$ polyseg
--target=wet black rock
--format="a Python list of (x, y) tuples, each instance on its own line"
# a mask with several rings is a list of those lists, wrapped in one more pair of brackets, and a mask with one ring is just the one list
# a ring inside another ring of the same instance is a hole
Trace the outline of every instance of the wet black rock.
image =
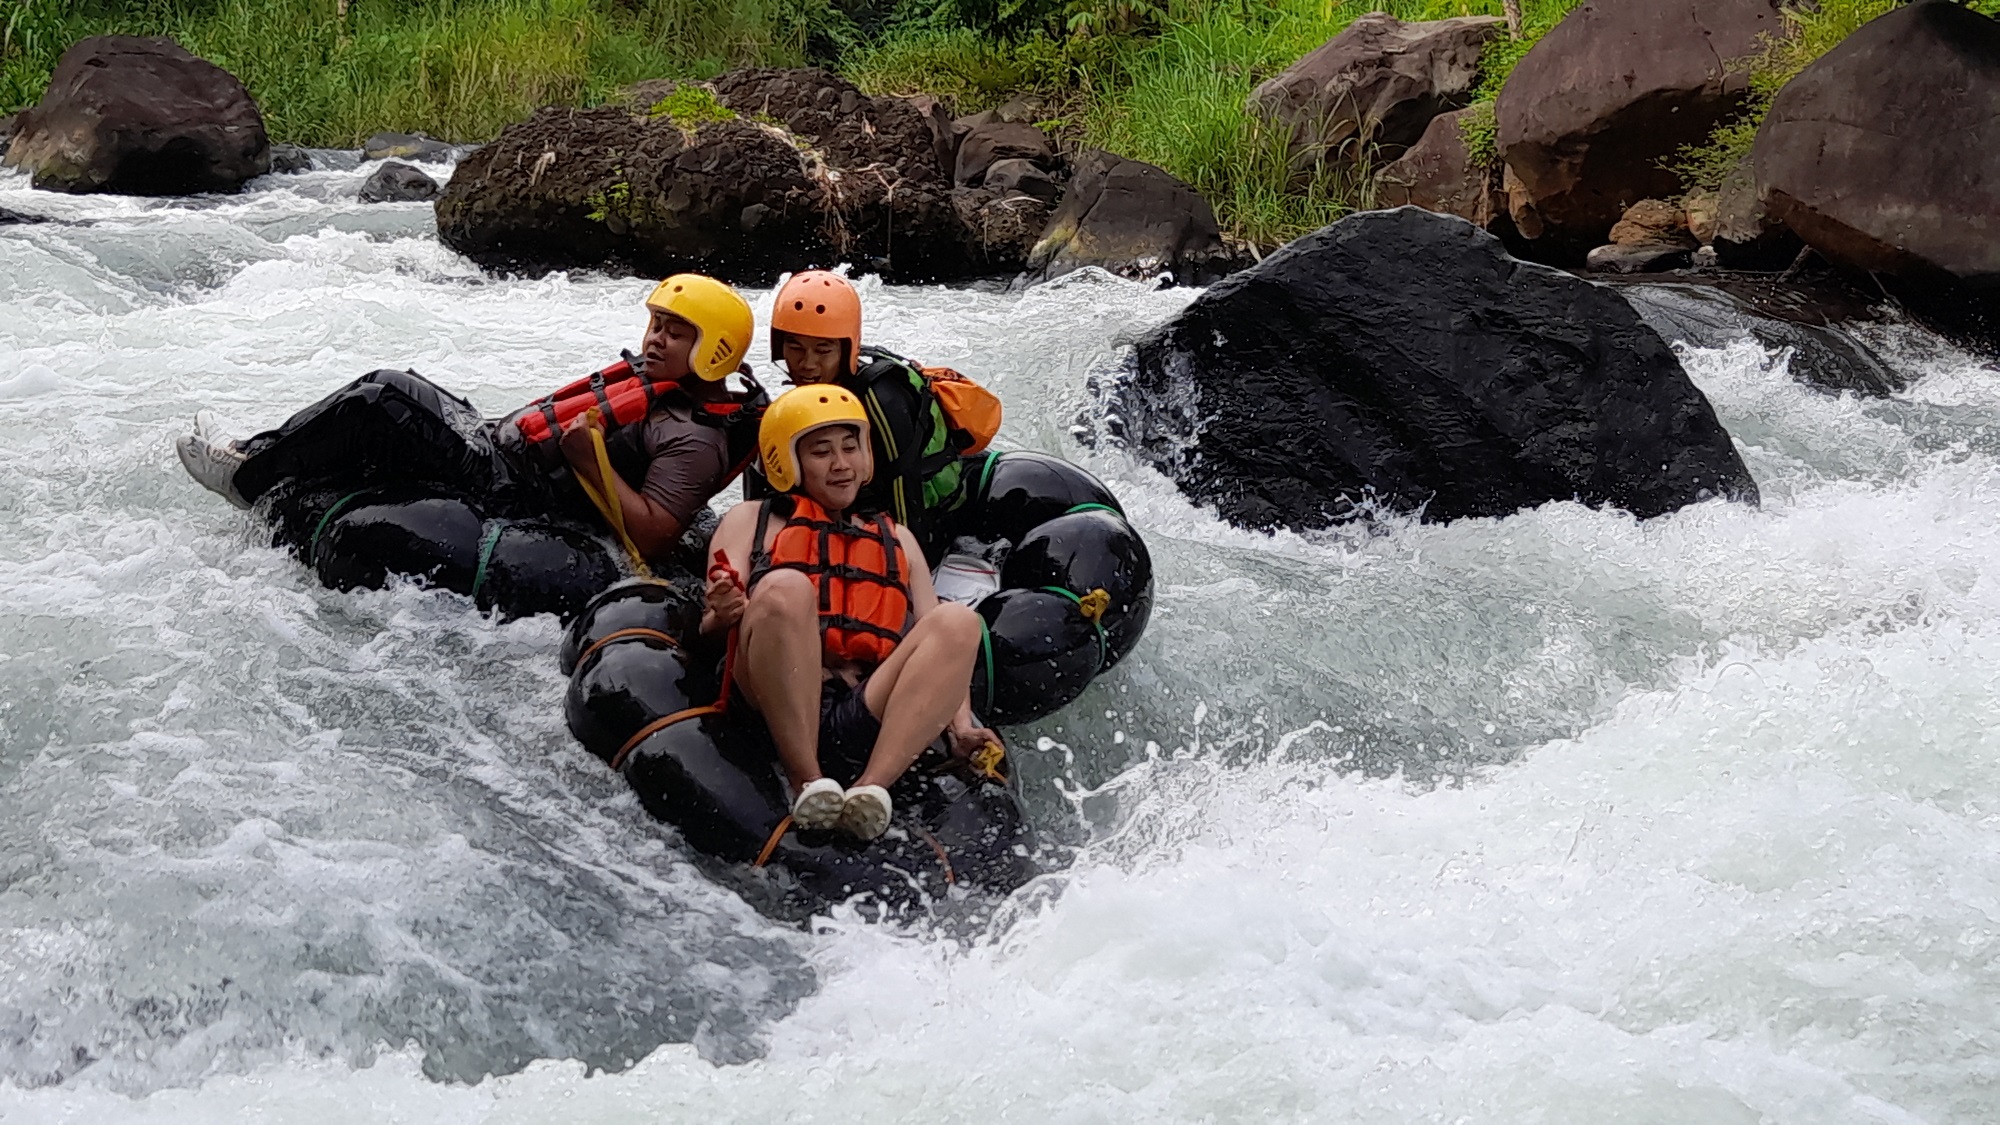
[(1296, 241), (1254, 267), (1223, 280), (1138, 345), (1132, 368), (1104, 389), (1107, 437), (1122, 441), (1232, 523), (1254, 528), (1327, 526), (1375, 504), (1435, 521), (1506, 514), (1547, 502), (1574, 499), (1650, 517), (1714, 496), (1755, 501), (1757, 488), (1706, 398), (1688, 379), (1668, 346), (1616, 290), (1509, 256), (1496, 238), (1462, 220), (1409, 207), (1358, 214)]
[(270, 173), (275, 174), (297, 174), (312, 171), (316, 165), (310, 151), (298, 145), (286, 144), (274, 144), (271, 150), (271, 160)]
[(1785, 283), (1757, 277), (1731, 277), (1708, 282), (1650, 280), (1629, 282), (1621, 290), (1646, 322), (1668, 340), (1700, 347), (1721, 347), (1749, 338), (1770, 349), (1789, 349), (1788, 371), (1796, 381), (1823, 389), (1879, 397), (1901, 392), (1908, 383), (1851, 330), (1851, 325), (1876, 320), (1876, 314), (1863, 297), (1832, 277)]
[(362, 203), (421, 202), (435, 199), (440, 191), (439, 185), (428, 175), (414, 166), (396, 161), (387, 161), (371, 174), (360, 189), (359, 198)]

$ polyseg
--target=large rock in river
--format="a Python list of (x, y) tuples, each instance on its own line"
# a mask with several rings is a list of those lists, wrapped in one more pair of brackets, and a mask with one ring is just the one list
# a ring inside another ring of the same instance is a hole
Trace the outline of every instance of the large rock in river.
[(1133, 368), (1108, 390), (1108, 432), (1134, 446), (1199, 502), (1212, 503), (1233, 523), (1254, 528), (1325, 526), (1372, 502), (1433, 520), (1504, 515), (1549, 501), (1575, 499), (1651, 517), (1712, 496), (1755, 500), (1757, 488), (1705, 397), (1694, 387), (1665, 343), (1615, 290), (1509, 256), (1496, 238), (1459, 219), (1410, 208), (1358, 214), (1305, 237), (1215, 286), (1137, 347)]
[(1381, 11), (1362, 14), (1337, 35), (1255, 89), (1248, 99), (1249, 112), (1289, 129), (1293, 164), (1303, 170), (1319, 160), (1357, 162), (1373, 148), (1385, 159), (1393, 159), (1418, 141), (1437, 114), (1467, 106), (1480, 80), (1480, 59), (1484, 43), (1502, 33), (1505, 21), (1487, 15), (1408, 24)]
[(761, 282), (784, 270), (854, 261), (901, 280), (951, 278), (984, 271), (951, 197), (951, 181), (925, 117), (905, 98), (870, 98), (843, 80), (821, 71), (763, 69), (728, 73), (709, 85), (653, 84), (638, 103), (585, 110), (544, 109), (460, 161), (436, 206), (441, 239), (485, 264), (536, 270), (618, 264), (655, 275), (691, 268), (742, 282)]
[(1859, 29), (1782, 88), (1756, 138), (1753, 159), (1758, 193), (1771, 213), (1831, 262), (1900, 280), (1900, 295), (1922, 307), (1943, 304), (2000, 313), (2000, 22), (1940, 0), (1893, 10)]
[(1244, 263), (1224, 240), (1211, 205), (1192, 188), (1156, 166), (1099, 150), (1088, 150), (1077, 158), (1069, 185), (1027, 263), (1030, 276), (1042, 281), (1091, 265), (1132, 279), (1170, 273), (1179, 284), (1202, 285), (1221, 277)]
[(1668, 198), (1680, 194), (1679, 178), (1666, 167), (1680, 147), (1705, 141), (1719, 122), (1744, 108), (1749, 93), (1746, 58), (1761, 49), (1763, 37), (1781, 34), (1780, 0), (1586, 0), (1529, 50), (1507, 79), (1496, 105), (1499, 153), (1519, 179), (1526, 196), (1513, 216), (1524, 237), (1544, 241), (1537, 253), (1574, 258), (1601, 242), (1626, 208), (1645, 198)]
[(39, 104), (19, 115), (5, 161), (32, 172), (36, 188), (78, 193), (103, 192), (139, 195), (168, 195), (235, 191), (246, 181), (270, 170), (270, 145), (260, 111), (241, 83), (226, 71), (187, 52), (171, 39), (104, 35), (80, 40), (62, 55)]

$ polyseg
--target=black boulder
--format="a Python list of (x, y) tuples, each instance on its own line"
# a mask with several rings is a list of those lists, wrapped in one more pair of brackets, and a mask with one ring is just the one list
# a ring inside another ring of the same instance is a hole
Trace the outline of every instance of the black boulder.
[(1227, 520), (1253, 528), (1325, 526), (1373, 504), (1438, 520), (1507, 514), (1556, 499), (1617, 506), (1647, 518), (1716, 495), (1755, 502), (1756, 486), (1710, 406), (1658, 334), (1611, 288), (1510, 257), (1495, 237), (1458, 218), (1407, 208), (1355, 215), (1290, 244), (1255, 267), (1225, 279), (1137, 346), (1133, 367), (1108, 386), (1108, 434), (1128, 442), (1198, 501), (1215, 505)]

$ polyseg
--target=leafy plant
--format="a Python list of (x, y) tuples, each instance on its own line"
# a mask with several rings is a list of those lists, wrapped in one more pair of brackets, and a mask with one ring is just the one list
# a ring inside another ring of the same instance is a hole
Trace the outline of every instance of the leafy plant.
[[(1765, 39), (1761, 49), (1745, 58), (1729, 60), (1730, 66), (1748, 69), (1750, 95), (1744, 110), (1718, 125), (1706, 142), (1681, 148), (1666, 164), (1689, 190), (1717, 191), (1728, 176), (1749, 156), (1757, 133), (1779, 91), (1808, 66), (1868, 22), (1898, 7), (1901, 0), (1821, 0), (1812, 6), (1787, 8), (1783, 15), (1784, 29), (1781, 35)], [(1979, 0), (1969, 6), (1989, 16), (2000, 14), (2000, 0)]]
[(688, 82), (682, 82), (671, 93), (652, 104), (648, 111), (649, 118), (667, 120), (684, 133), (692, 133), (704, 124), (737, 119), (738, 115), (721, 103), (709, 88)]

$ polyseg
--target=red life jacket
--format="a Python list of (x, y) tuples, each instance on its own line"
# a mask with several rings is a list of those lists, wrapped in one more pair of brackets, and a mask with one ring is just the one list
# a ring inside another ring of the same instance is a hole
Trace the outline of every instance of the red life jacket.
[[(773, 569), (794, 569), (808, 575), (818, 592), (818, 609), (824, 655), (836, 659), (878, 665), (887, 659), (907, 631), (912, 611), (908, 582), (909, 562), (888, 516), (877, 512), (870, 522), (834, 521), (818, 503), (802, 496), (784, 496), (761, 502), (751, 561), (750, 587)], [(767, 550), (765, 546), (774, 509), (789, 504), (789, 512), (775, 512), (784, 521)]]
[[(661, 397), (680, 390), (680, 380), (652, 380), (644, 377), (644, 362), (627, 351), (618, 362), (524, 406), (502, 420), (501, 427), (512, 426), (535, 461), (549, 467), (563, 464), (559, 446), (563, 426), (595, 407), (607, 436), (623, 427), (643, 422)], [(750, 390), (721, 402), (694, 402), (692, 418), (723, 430), (728, 438), (731, 467), (728, 479), (734, 479), (754, 456), (756, 427), (769, 400), (764, 390), (745, 375)]]

